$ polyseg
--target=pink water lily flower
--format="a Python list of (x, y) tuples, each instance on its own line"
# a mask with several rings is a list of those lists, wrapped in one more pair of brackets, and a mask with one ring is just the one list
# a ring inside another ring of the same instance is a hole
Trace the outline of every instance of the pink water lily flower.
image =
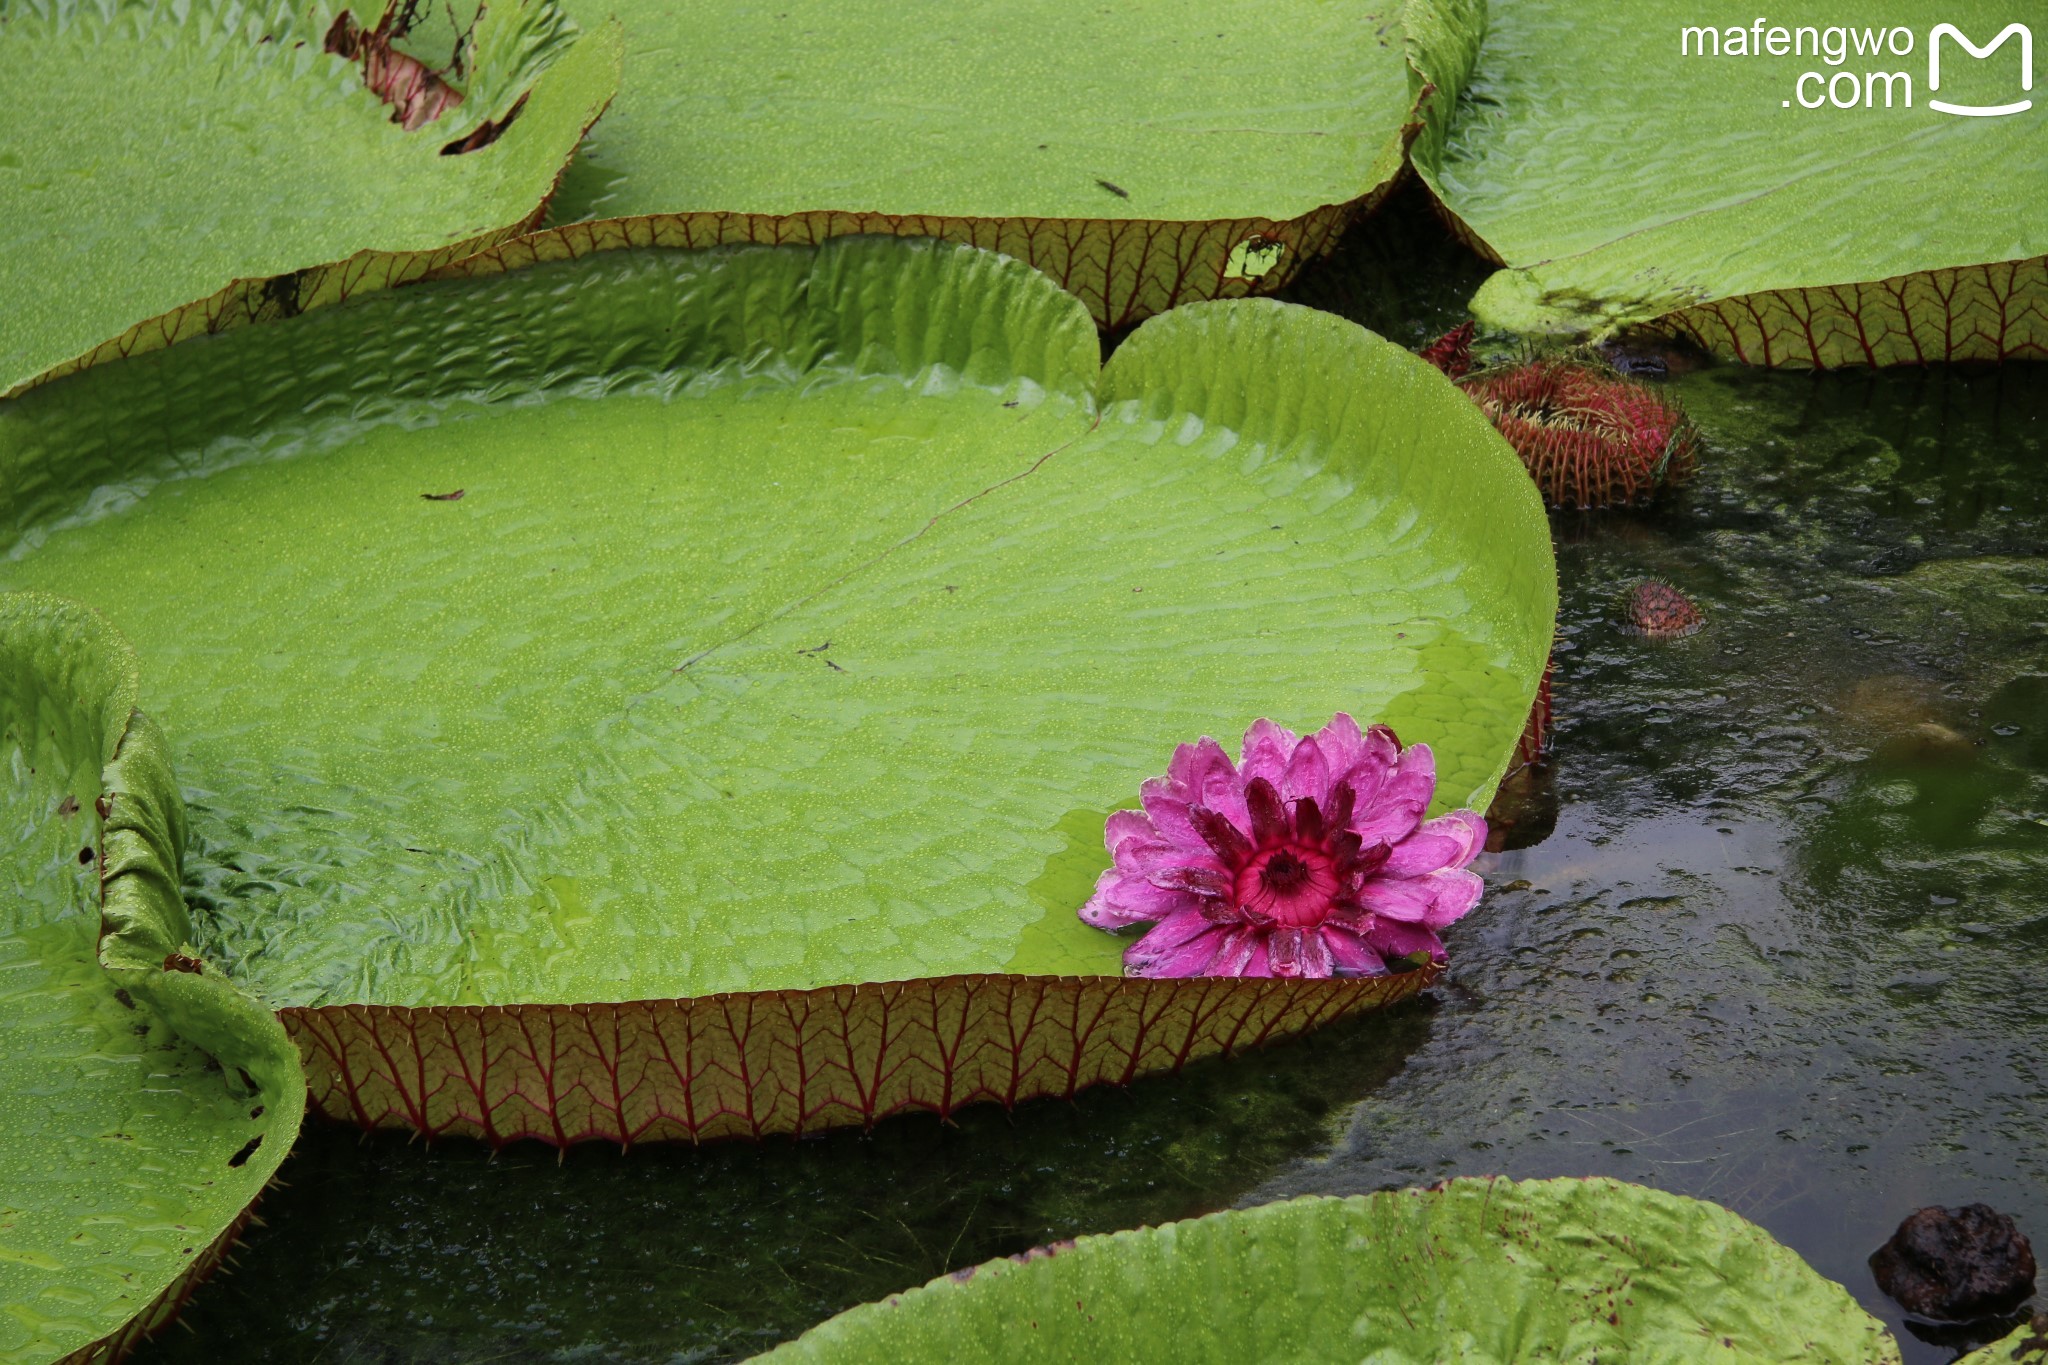
[(1389, 960), (1423, 954), (1444, 961), (1438, 931), (1470, 911), (1484, 886), (1466, 867), (1484, 846), (1486, 824), (1469, 809), (1422, 820), (1435, 788), (1434, 758), (1426, 744), (1403, 748), (1392, 731), (1378, 724), (1362, 732), (1351, 716), (1341, 713), (1305, 739), (1263, 718), (1248, 730), (1238, 766), (1211, 737), (1176, 749), (1166, 775), (1142, 785), (1142, 811), (1120, 810), (1107, 821), (1105, 841), (1114, 859), (1079, 916), (1106, 931), (1146, 923), (1154, 926), (1124, 953), (1125, 974), (1140, 977), (1241, 976), (1317, 977), (1382, 975)]

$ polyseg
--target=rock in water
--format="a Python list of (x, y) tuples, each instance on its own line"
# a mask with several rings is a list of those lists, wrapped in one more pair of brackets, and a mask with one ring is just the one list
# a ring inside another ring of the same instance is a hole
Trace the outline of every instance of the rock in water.
[(1879, 1287), (1910, 1313), (1931, 1319), (1962, 1322), (2009, 1311), (2024, 1302), (2035, 1290), (2036, 1264), (2030, 1245), (2011, 1217), (1980, 1203), (1957, 1209), (1921, 1208), (1906, 1218), (1888, 1242), (1870, 1257), (1870, 1263)]

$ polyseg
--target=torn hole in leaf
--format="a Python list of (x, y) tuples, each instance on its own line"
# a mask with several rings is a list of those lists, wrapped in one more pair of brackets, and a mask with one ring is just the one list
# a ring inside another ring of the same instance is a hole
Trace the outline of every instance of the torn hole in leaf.
[[(387, 8), (374, 29), (363, 29), (346, 8), (337, 14), (323, 41), (324, 50), (360, 65), (365, 86), (393, 109), (392, 121), (413, 132), (462, 103), (465, 95), (445, 80), (442, 73), (394, 45), (409, 32), (416, 7), (412, 0)], [(459, 73), (461, 43), (446, 70)]]
[(527, 95), (521, 94), (501, 120), (486, 119), (464, 137), (452, 141), (442, 147), (441, 155), (459, 155), (475, 151), (496, 141), (520, 114), (526, 102)]
[(1224, 272), (1225, 279), (1259, 279), (1280, 265), (1287, 245), (1278, 239), (1256, 234), (1234, 245), (1227, 260)]

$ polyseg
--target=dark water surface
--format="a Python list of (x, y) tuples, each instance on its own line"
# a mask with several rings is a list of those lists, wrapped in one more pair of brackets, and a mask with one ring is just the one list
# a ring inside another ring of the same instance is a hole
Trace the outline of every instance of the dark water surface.
[[(1903, 1215), (1923, 1203), (1987, 1201), (2048, 1234), (2048, 368), (1799, 376), (1713, 368), (1669, 381), (1707, 434), (1700, 476), (1652, 511), (1556, 519), (1562, 592), (1555, 760), (1519, 793), (1517, 837), (1547, 839), (1481, 861), (1491, 894), (1449, 938), (1454, 968), (1430, 1000), (1262, 1054), (1064, 1103), (887, 1122), (874, 1134), (703, 1148), (507, 1150), (309, 1129), (238, 1260), (141, 1359), (159, 1362), (685, 1362), (743, 1357), (848, 1306), (1035, 1243), (1310, 1192), (1355, 1193), (1471, 1174), (1616, 1176), (1718, 1201), (1761, 1224), (1899, 1328), (1863, 1261)], [(1367, 225), (1295, 296), (1349, 313), (1411, 346), (1453, 322), (1483, 267), (1449, 249), (1411, 204)], [(1707, 615), (1700, 635), (1654, 644), (1620, 629), (1622, 596), (1646, 575), (1679, 585)], [(1908, 1362), (1948, 1361), (1955, 1350), (1901, 1332)]]

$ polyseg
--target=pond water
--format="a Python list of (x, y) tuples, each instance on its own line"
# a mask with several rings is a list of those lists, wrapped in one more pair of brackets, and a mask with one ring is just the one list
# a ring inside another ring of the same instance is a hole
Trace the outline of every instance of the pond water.
[[(1448, 936), (1454, 968), (1429, 1000), (1282, 1047), (1118, 1091), (810, 1139), (698, 1148), (488, 1150), (311, 1126), (231, 1272), (205, 1286), (176, 1328), (137, 1357), (154, 1362), (687, 1362), (743, 1357), (848, 1306), (1032, 1244), (1310, 1192), (1356, 1193), (1472, 1174), (1616, 1176), (1718, 1201), (1769, 1229), (1899, 1330), (1908, 1362), (1947, 1362), (1964, 1342), (1914, 1336), (1877, 1292), (1863, 1259), (1913, 1207), (1984, 1200), (2048, 1238), (2048, 758), (2048, 366), (1782, 376), (1716, 366), (1667, 380), (1706, 434), (1700, 474), (1650, 511), (1555, 518), (1562, 592), (1554, 759), (1514, 794), (1513, 849), (1482, 859), (1489, 897)], [(1414, 345), (1452, 324), (1482, 271), (1406, 200), (1366, 225), (1293, 293)], [(1649, 575), (1677, 584), (1706, 614), (1702, 633), (1660, 644), (1621, 629), (1621, 599)]]

